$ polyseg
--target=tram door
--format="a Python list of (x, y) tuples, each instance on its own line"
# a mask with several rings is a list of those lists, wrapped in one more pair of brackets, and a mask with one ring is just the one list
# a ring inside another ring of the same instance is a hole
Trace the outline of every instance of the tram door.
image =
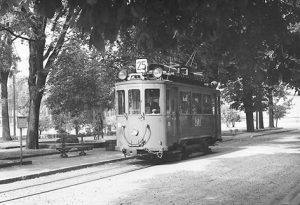
[(172, 144), (178, 141), (178, 135), (179, 135), (178, 131), (179, 125), (179, 115), (177, 107), (178, 99), (178, 89), (174, 88), (169, 88), (171, 89), (167, 89), (166, 104), (167, 117), (168, 135), (168, 142)]

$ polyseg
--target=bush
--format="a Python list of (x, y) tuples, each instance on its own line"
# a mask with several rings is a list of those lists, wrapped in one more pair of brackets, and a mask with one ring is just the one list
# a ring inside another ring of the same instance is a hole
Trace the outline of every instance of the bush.
[(224, 106), (225, 107), (222, 107), (221, 113), (222, 121), (225, 122), (227, 127), (229, 127), (231, 125), (233, 127), (235, 127), (235, 123), (238, 122), (240, 122), (241, 118), (238, 111), (234, 109), (232, 109), (228, 107)]

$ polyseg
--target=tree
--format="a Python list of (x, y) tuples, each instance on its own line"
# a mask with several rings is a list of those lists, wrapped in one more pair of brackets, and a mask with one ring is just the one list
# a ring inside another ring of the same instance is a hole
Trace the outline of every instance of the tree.
[[(273, 105), (271, 109), (270, 108), (269, 110), (269, 114), (270, 116), (270, 109), (271, 111), (273, 115), (271, 120), (275, 120), (276, 121), (275, 126), (277, 127), (278, 120), (282, 118), (287, 114), (287, 110), (292, 108), (292, 100), (294, 99), (288, 99), (287, 95), (288, 96), (289, 95), (288, 86), (287, 84), (282, 83), (278, 85), (273, 87), (272, 94), (272, 103)], [(274, 124), (274, 122), (271, 123)]]
[(228, 106), (222, 106), (221, 112), (222, 118), (222, 119), (226, 124), (227, 127), (229, 127), (230, 123), (232, 127), (235, 127), (235, 123), (238, 122), (240, 122), (240, 116), (237, 110), (229, 108)]
[[(32, 8), (26, 10), (25, 7), (29, 8), (31, 4), (23, 5), (21, 9), (14, 10), (15, 15), (19, 21), (21, 32), (15, 30), (9, 26), (9, 22), (0, 25), (0, 29), (4, 30), (19, 38), (29, 41), (29, 76), (28, 80), (29, 90), (29, 118), (26, 142), (27, 148), (34, 149), (38, 149), (38, 128), (40, 107), (45, 87), (47, 77), (52, 68), (55, 59), (57, 58), (65, 40), (70, 25), (76, 17), (78, 11), (73, 7), (68, 9), (65, 2), (62, 3), (59, 0), (51, 1), (51, 9), (53, 5), (54, 10), (49, 12), (46, 10), (47, 16), (40, 16), (41, 6), (47, 1), (38, 1), (34, 3)], [(9, 1), (4, 1), (4, 5), (10, 5)], [(46, 41), (47, 38), (50, 41)]]
[(43, 131), (45, 131), (49, 130), (52, 126), (52, 124), (49, 116), (42, 115), (40, 118), (39, 125), (39, 135), (41, 135)]
[(8, 141), (12, 140), (11, 136), (10, 135), (9, 116), (8, 111), (8, 84), (7, 86), (9, 76), (14, 72), (16, 66), (16, 62), (18, 59), (16, 55), (14, 54), (13, 49), (13, 42), (14, 40), (11, 35), (2, 31), (2, 33), (0, 30), (0, 60), (1, 58), (0, 67), (0, 72), (1, 94), (1, 102), (2, 130), (2, 138), (4, 141)]
[(278, 124), (278, 120), (281, 119), (286, 116), (288, 110), (291, 109), (292, 105), (292, 100), (294, 99), (289, 99), (291, 100), (286, 101), (281, 104), (275, 104), (273, 108), (274, 116), (276, 123), (276, 128)]
[[(76, 1), (69, 0), (67, 6), (69, 10), (80, 7), (81, 12), (76, 24), (82, 31), (90, 36), (90, 43), (100, 50), (105, 48), (105, 40), (114, 41), (120, 36), (132, 29), (136, 32), (136, 45), (142, 50), (141, 54), (146, 54), (153, 50), (170, 57), (176, 52), (181, 50), (186, 52), (188, 57), (196, 50), (205, 53), (209, 53), (209, 58), (195, 59), (198, 65), (206, 65), (206, 72), (215, 78), (220, 80), (219, 74), (228, 68), (235, 68), (227, 72), (227, 77), (237, 70), (236, 79), (241, 78), (243, 85), (243, 106), (246, 113), (248, 131), (254, 131), (253, 117), (254, 105), (252, 84), (254, 78), (253, 74), (257, 71), (265, 71), (264, 67), (259, 66), (259, 59), (263, 58), (268, 51), (277, 51), (276, 61), (278, 61), (272, 69), (278, 74), (290, 73), (295, 74), (299, 69), (299, 64), (295, 58), (298, 44), (295, 38), (291, 38), (289, 29), (299, 21), (297, 1), (278, 1), (268, 0), (264, 1), (258, 0), (250, 1), (246, 0), (234, 1), (221, 0), (217, 1), (206, 0), (202, 1), (194, 0), (184, 1), (180, 0), (170, 1), (152, 0), (128, 1), (116, 0), (100, 1), (96, 0)], [(34, 1), (35, 11), (45, 17), (52, 18), (56, 10), (64, 1), (57, 0), (53, 1), (40, 0)], [(25, 1), (17, 0), (13, 2), (26, 11), (27, 4), (33, 1)], [(279, 52), (283, 45), (289, 44), (290, 49), (282, 49), (289, 52), (288, 59), (284, 52)], [(3, 10), (13, 4), (7, 0), (1, 0)], [(190, 36), (194, 38), (188, 43), (196, 45), (189, 48), (179, 46), (187, 43)], [(284, 78), (288, 81), (294, 81), (290, 75)], [(216, 63), (212, 60), (217, 59)]]
[(72, 123), (77, 135), (79, 130), (84, 124), (92, 123), (92, 119), (89, 116), (93, 109), (109, 108), (113, 106), (112, 103), (113, 94), (112, 89), (115, 81), (116, 71), (111, 68), (105, 68), (103, 62), (105, 62), (104, 58), (99, 55), (99, 52), (95, 51), (90, 52), (85, 49), (76, 40), (68, 43), (55, 64), (56, 69), (50, 73), (48, 84), (49, 87), (47, 92), (48, 96), (46, 101), (53, 114), (58, 115), (66, 115), (68, 120), (67, 122)]

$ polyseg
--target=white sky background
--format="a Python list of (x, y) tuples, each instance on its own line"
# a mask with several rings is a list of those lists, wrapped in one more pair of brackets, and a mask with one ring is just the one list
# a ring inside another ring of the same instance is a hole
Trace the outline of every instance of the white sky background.
[(19, 39), (17, 39), (14, 44), (14, 47), (16, 55), (20, 57), (21, 59), (17, 64), (17, 68), (19, 72), (17, 75), (17, 79), (19, 77), (28, 77), (29, 73), (29, 62), (28, 64), (29, 56), (29, 48), (28, 43), (27, 41), (23, 41), (23, 42)]

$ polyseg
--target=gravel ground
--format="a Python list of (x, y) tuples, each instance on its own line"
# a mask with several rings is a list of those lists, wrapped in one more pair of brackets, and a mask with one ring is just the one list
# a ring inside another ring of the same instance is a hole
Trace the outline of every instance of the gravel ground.
[[(113, 204), (123, 205), (144, 204), (173, 204), (177, 205), (222, 204), (275, 204), (279, 202), (300, 183), (300, 131), (245, 139), (242, 140), (236, 139), (219, 144), (213, 147), (213, 154), (205, 156), (194, 157), (184, 161), (156, 166), (81, 185), (65, 189), (30, 197), (19, 201), (10, 202), (5, 204)], [(47, 178), (55, 180), (56, 175)]]

